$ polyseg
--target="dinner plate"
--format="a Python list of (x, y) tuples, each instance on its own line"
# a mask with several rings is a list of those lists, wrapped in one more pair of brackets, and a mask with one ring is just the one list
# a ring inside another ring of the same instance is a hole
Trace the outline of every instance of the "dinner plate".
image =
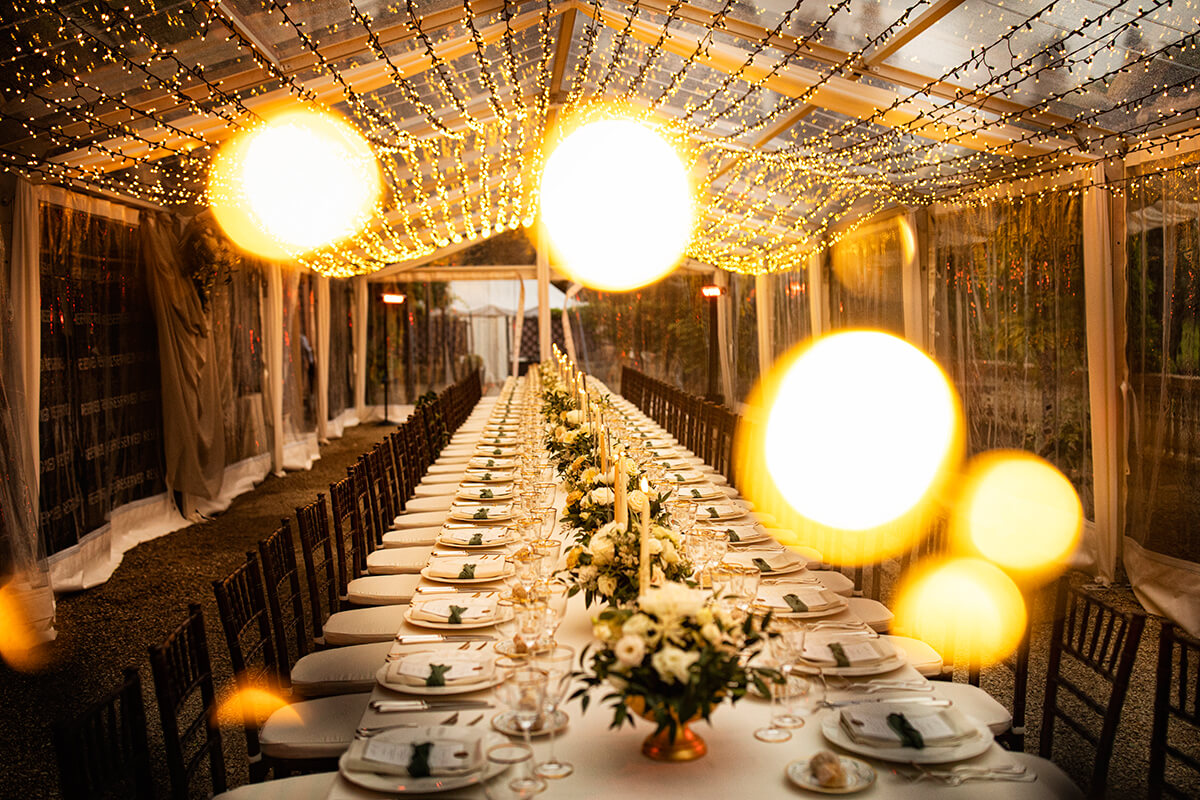
[[(495, 625), (498, 619), (495, 615), (488, 619), (471, 622), (454, 623), (431, 621), (419, 619), (414, 619), (411, 615), (411, 605), (405, 611), (403, 617), (405, 621), (414, 626), (437, 630), (444, 630), (449, 631), (478, 629)], [(431, 599), (437, 595), (430, 595)]]
[(493, 670), (493, 674), (487, 678), (482, 680), (448, 686), (436, 686), (432, 687), (388, 682), (386, 678), (389, 664), (385, 664), (376, 671), (376, 680), (379, 685), (388, 690), (400, 693), (427, 696), (439, 696), (461, 694), (487, 689), (497, 685), (505, 679), (502, 670)]
[(478, 487), (460, 488), (455, 497), (456, 499), (469, 501), (473, 503), (485, 503), (512, 500), (515, 493), (513, 485), (510, 483), (502, 487), (492, 488), (492, 496), (488, 497), (482, 496), (482, 492), (488, 487)]
[[(462, 510), (452, 507), (450, 511), (449, 518), (456, 521), (477, 523), (498, 522), (510, 521), (513, 516), (511, 506), (506, 510), (501, 510), (494, 507), (482, 506), (476, 506), (469, 510)], [(476, 518), (475, 514), (478, 512), (474, 508), (488, 508), (488, 514), (486, 517)]]
[(892, 747), (879, 747), (856, 742), (841, 727), (839, 714), (835, 711), (821, 719), (821, 731), (826, 740), (839, 747), (859, 755), (896, 763), (943, 764), (965, 760), (983, 754), (993, 745), (994, 738), (990, 730), (967, 715), (962, 716), (976, 728), (971, 737), (953, 746), (947, 747), (928, 747), (921, 749), (900, 746)]
[(803, 659), (799, 662), (801, 667), (814, 670), (819, 670), (822, 674), (845, 677), (858, 677), (878, 675), (893, 671), (904, 665), (907, 660), (905, 652), (899, 649), (895, 649), (894, 654), (875, 663), (842, 667), (816, 663)]
[(680, 499), (684, 499), (696, 501), (713, 500), (721, 500), (727, 498), (727, 495), (717, 487), (713, 486), (707, 486), (703, 487), (697, 486), (690, 487), (682, 486), (677, 489), (675, 496)]
[(444, 536), (440, 536), (434, 541), (439, 545), (467, 550), (479, 550), (492, 549), (505, 546), (516, 540), (516, 535), (512, 534), (487, 543), (475, 545), (464, 543)]
[[(349, 782), (366, 789), (391, 794), (416, 794), (448, 791), (475, 785), (502, 773), (509, 765), (491, 763), (485, 760), (481, 770), (459, 776), (435, 776), (417, 778), (346, 769), (345, 764), (348, 755), (344, 752), (339, 760), (339, 772)], [(507, 743), (508, 738), (498, 733), (488, 732), (482, 739), (480, 745), (482, 753), (491, 747)], [(438, 727), (430, 727), (431, 735)], [(386, 731), (375, 735), (386, 736)]]
[(423, 577), (429, 580), (441, 583), (458, 584), (475, 584), (490, 583), (503, 580), (513, 574), (514, 568), (512, 564), (507, 564), (505, 568), (501, 574), (495, 577), (475, 578), (467, 579), (459, 578), (441, 577), (430, 575), (428, 566), (424, 567), (419, 574)]
[[(782, 554), (791, 553), (785, 549), (768, 553), (746, 549), (727, 551), (722, 562), (744, 567), (759, 566), (753, 562), (755, 558), (765, 559)], [(773, 578), (777, 576), (792, 575), (806, 571), (808, 562), (804, 558), (792, 553), (794, 557), (790, 562), (779, 567), (766, 570), (759, 567), (761, 575), (765, 578)]]
[[(732, 504), (720, 503), (707, 503), (703, 501), (696, 501), (697, 509), (697, 522), (707, 522), (732, 520), (744, 517), (748, 513), (743, 509)], [(710, 508), (716, 511), (716, 517), (710, 512)]]
[[(523, 731), (516, 725), (514, 712), (506, 711), (492, 718), (491, 723), (494, 729), (509, 736), (524, 736)], [(568, 728), (569, 716), (561, 710), (556, 710), (553, 716), (553, 725), (543, 725), (530, 731), (530, 737), (536, 737), (560, 733)]]
[(809, 760), (795, 760), (787, 765), (785, 773), (789, 780), (798, 787), (814, 792), (826, 794), (852, 794), (863, 790), (874, 784), (876, 777), (875, 770), (861, 760), (846, 756), (838, 756), (847, 780), (846, 785), (833, 787), (820, 784), (812, 773)]
[(755, 601), (755, 609), (770, 610), (775, 618), (800, 619), (815, 619), (832, 615), (845, 610), (848, 606), (848, 600), (844, 597), (837, 595), (839, 602), (835, 601), (834, 605), (826, 608), (801, 612), (786, 610)]

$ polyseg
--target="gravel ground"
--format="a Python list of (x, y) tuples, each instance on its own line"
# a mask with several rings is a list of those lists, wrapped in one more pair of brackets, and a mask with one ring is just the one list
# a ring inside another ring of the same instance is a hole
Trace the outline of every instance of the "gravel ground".
[[(233, 682), (210, 582), (229, 573), (278, 522), (345, 474), (345, 468), (389, 429), (365, 426), (347, 429), (345, 437), (326, 446), (311, 471), (267, 478), (256, 490), (240, 497), (220, 516), (130, 550), (112, 578), (102, 586), (58, 599), (58, 639), (50, 646), (50, 664), (32, 676), (0, 667), (0, 763), (5, 767), (0, 783), (0, 797), (57, 797), (57, 772), (50, 742), (49, 723), (72, 712), (116, 685), (124, 665), (137, 665), (142, 674), (156, 778), (165, 797), (167, 781), (146, 650), (180, 622), (190, 601), (203, 604), (218, 691), (228, 697)], [(1151, 619), (1144, 635), (1111, 766), (1107, 796), (1129, 798), (1145, 796), (1159, 623)], [(1026, 749), (1036, 753), (1050, 628), (1051, 593), (1046, 590), (1036, 603)], [(1093, 762), (1092, 750), (1084, 743), (1056, 733), (1055, 761), (1080, 783), (1085, 782)], [(227, 729), (224, 737), (227, 769), (231, 787), (246, 782), (244, 739), (239, 729)], [(1001, 666), (984, 670), (982, 685), (1006, 705), (1011, 701), (1012, 673)], [(1138, 607), (1127, 586), (1098, 590), (1101, 596), (1121, 606)], [(893, 581), (885, 577), (883, 594), (887, 595)], [(1199, 783), (1191, 785), (1193, 796), (1200, 797)]]

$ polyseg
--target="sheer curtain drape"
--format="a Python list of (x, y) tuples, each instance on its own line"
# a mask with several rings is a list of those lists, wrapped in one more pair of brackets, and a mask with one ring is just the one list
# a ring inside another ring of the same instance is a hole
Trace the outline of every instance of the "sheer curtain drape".
[(997, 202), (987, 206), (949, 209), (933, 215), (931, 226), (936, 259), (929, 272), (934, 285), (932, 350), (955, 384), (963, 400), (969, 453), (998, 448), (1025, 449), (1051, 461), (1068, 477), (1082, 498), (1086, 518), (1093, 519), (1090, 411), (1087, 366), (1081, 201), (1076, 194), (1057, 192), (1043, 197)]
[(1200, 457), (1200, 187), (1200, 158), (1194, 155), (1184, 161), (1156, 165), (1170, 170), (1132, 182), (1127, 197), (1128, 255), (1126, 293), (1127, 362), (1129, 371), (1126, 413), (1129, 424), (1125, 564), (1135, 591), (1147, 609), (1173, 618), (1194, 634), (1200, 634)]

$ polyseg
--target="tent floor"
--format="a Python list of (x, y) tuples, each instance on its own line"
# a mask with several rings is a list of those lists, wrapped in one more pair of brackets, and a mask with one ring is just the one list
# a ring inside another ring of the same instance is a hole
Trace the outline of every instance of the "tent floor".
[[(0, 763), (5, 765), (5, 786), (35, 788), (38, 796), (57, 785), (57, 773), (48, 726), (56, 718), (69, 715), (116, 684), (124, 665), (138, 665), (143, 677), (151, 750), (161, 795), (166, 795), (166, 772), (146, 648), (159, 641), (182, 619), (188, 603), (198, 601), (204, 606), (214, 670), (222, 698), (231, 694), (232, 677), (210, 583), (232, 571), (255, 545), (297, 507), (308, 502), (342, 476), (357, 456), (382, 437), (386, 429), (368, 425), (346, 429), (346, 436), (327, 445), (311, 471), (268, 478), (253, 491), (236, 499), (224, 515), (145, 544), (129, 552), (109, 582), (87, 591), (58, 598), (58, 640), (49, 646), (48, 664), (36, 674), (21, 674), (0, 665), (0, 708), (4, 708), (0, 732)], [(1110, 796), (1145, 796), (1158, 626), (1152, 619), (1145, 632), (1111, 766)], [(1036, 753), (1049, 633), (1050, 592), (1043, 592), (1033, 612), (1040, 621), (1034, 630), (1026, 750)], [(1062, 728), (1057, 734), (1054, 758), (1075, 780), (1083, 780), (1091, 769), (1091, 751)], [(239, 729), (225, 729), (226, 766), (232, 787), (246, 781), (244, 740)], [(982, 684), (1004, 705), (1011, 706), (1012, 673), (1001, 665), (984, 670)], [(1120, 603), (1137, 605), (1127, 586), (1102, 591), (1102, 596)], [(890, 602), (896, 576), (885, 573), (883, 599)], [(1200, 785), (1192, 789), (1200, 797)]]

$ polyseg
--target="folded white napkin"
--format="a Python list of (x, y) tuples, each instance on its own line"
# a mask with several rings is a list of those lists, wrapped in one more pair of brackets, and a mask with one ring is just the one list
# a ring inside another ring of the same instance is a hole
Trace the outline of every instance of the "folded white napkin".
[(697, 501), (697, 521), (702, 522), (712, 520), (732, 519), (744, 516), (746, 510), (729, 502), (707, 501)]
[(912, 746), (913, 732), (917, 734), (923, 747), (941, 747), (952, 746), (974, 735), (976, 730), (953, 708), (922, 707), (918, 704), (881, 702), (856, 705), (842, 709), (840, 717), (841, 726), (853, 740), (864, 744), (887, 747)]
[(497, 601), (495, 594), (489, 593), (483, 597), (475, 598), (469, 595), (453, 595), (445, 597), (433, 596), (428, 599), (415, 598), (410, 605), (409, 614), (412, 619), (432, 622), (447, 623), (458, 609), (458, 619), (463, 623), (476, 623), (493, 619), (496, 615)]
[(760, 587), (757, 600), (774, 611), (782, 613), (802, 613), (808, 611), (817, 612), (841, 605), (841, 597), (822, 587), (816, 586), (778, 585), (765, 585)]
[(512, 484), (504, 485), (498, 485), (490, 486), (466, 486), (462, 486), (457, 493), (458, 499), (477, 501), (491, 501), (511, 498), (513, 494), (513, 488)]
[(764, 574), (775, 572), (794, 571), (807, 564), (807, 560), (790, 551), (768, 552), (751, 551), (728, 552), (723, 558), (723, 562), (746, 567), (756, 566)]
[(501, 445), (486, 443), (481, 443), (476, 446), (476, 452), (483, 457), (511, 457), (516, 451), (516, 445)]
[(511, 470), (491, 470), (485, 469), (471, 468), (464, 471), (464, 477), (472, 481), (491, 483), (508, 483), (513, 481), (514, 475)]
[(720, 489), (713, 485), (707, 484), (708, 485), (682, 486), (678, 488), (676, 493), (678, 497), (691, 500), (698, 500), (714, 498), (723, 498), (727, 496)]
[(420, 761), (428, 765), (428, 776), (445, 776), (464, 775), (481, 769), (483, 765), (482, 732), (465, 728), (453, 731), (452, 738), (444, 728), (435, 732), (425, 728), (411, 729), (400, 728), (365, 738), (357, 738), (352, 741), (347, 751), (345, 766), (348, 770), (409, 777), (415, 752), (423, 751), (424, 756)]
[(873, 637), (866, 634), (844, 633), (824, 635), (810, 633), (806, 638), (802, 658), (810, 663), (831, 666), (867, 666), (879, 663), (895, 655), (895, 651), (891, 644), (885, 639)]
[(498, 578), (503, 574), (505, 566), (505, 560), (501, 557), (442, 556), (433, 558), (428, 565), (428, 574), (433, 577), (452, 579), (456, 579), (464, 574), (464, 567), (474, 565), (473, 579), (485, 579)]
[(701, 473), (693, 469), (686, 468), (666, 469), (666, 478), (670, 481), (679, 484), (691, 483), (703, 481), (705, 476)]
[(468, 462), (468, 467), (478, 469), (510, 469), (517, 465), (515, 458), (490, 455), (480, 455), (471, 458)]
[(729, 538), (730, 543), (759, 541), (767, 537), (766, 531), (757, 523), (738, 522), (740, 523), (726, 524), (710, 523), (706, 525), (701, 525), (702, 530), (724, 532)]
[(444, 528), (441, 537), (443, 541), (464, 545), (474, 545), (478, 546), (501, 543), (507, 540), (509, 536), (509, 529), (501, 527), (466, 527), (462, 528)]
[(485, 522), (506, 519), (512, 515), (511, 503), (493, 505), (459, 504), (452, 505), (450, 516), (456, 520)]

